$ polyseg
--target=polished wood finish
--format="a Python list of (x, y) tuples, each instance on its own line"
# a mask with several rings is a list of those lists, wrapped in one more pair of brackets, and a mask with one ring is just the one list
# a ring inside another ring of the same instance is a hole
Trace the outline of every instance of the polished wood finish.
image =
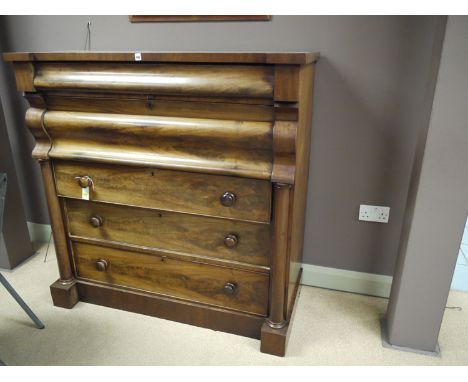
[(297, 102), (299, 98), (298, 90), (299, 88), (299, 74), (300, 68), (299, 66), (285, 65), (275, 65), (275, 77), (274, 100), (278, 102)]
[[(186, 299), (264, 316), (267, 312), (269, 276), (263, 273), (241, 271), (231, 268), (214, 266), (193, 262), (178, 260), (162, 256), (147, 255), (81, 243), (73, 243), (73, 250), (77, 277), (119, 286), (124, 286), (156, 293), (171, 297)], [(104, 272), (97, 270), (96, 263), (105, 259), (109, 264), (108, 269)], [(224, 289), (228, 282), (237, 285), (236, 292), (232, 294), (226, 294)]]
[[(32, 155), (33, 158), (39, 161), (49, 161), (49, 156), (48, 154), (51, 148), (52, 144), (50, 138), (44, 128), (43, 124), (43, 120), (45, 113), (45, 109), (29, 108), (26, 113), (25, 120), (26, 124), (33, 135), (36, 141), (36, 145), (33, 150)], [(39, 98), (43, 101), (42, 97)]]
[(170, 169), (228, 175), (234, 175), (259, 179), (270, 180), (272, 169), (272, 160), (271, 143), (273, 126), (267, 122), (246, 122), (180, 118), (113, 115), (108, 114), (72, 113), (50, 111), (45, 114), (33, 113), (28, 117), (28, 125), (40, 125), (43, 117), (43, 126), (54, 143), (48, 152), (49, 158), (75, 160), (91, 160), (97, 162), (138, 166), (153, 166)]
[(293, 299), (287, 314), (288, 320), (285, 326), (278, 328), (272, 328), (269, 324), (268, 320), (265, 321), (261, 329), (261, 352), (278, 356), (285, 356), (287, 344), (291, 331), (291, 325), (294, 319), (292, 315), (294, 306), (297, 302), (299, 295), (300, 280), (301, 278), (302, 270), (301, 268), (293, 288)]
[(228, 22), (251, 21), (270, 21), (272, 16), (266, 15), (133, 15), (129, 17), (130, 22), (134, 23), (157, 22)]
[(289, 223), (290, 185), (282, 184), (275, 184), (274, 201), (273, 238), (273, 248), (271, 260), (270, 297), (269, 316), (265, 323), (272, 328), (277, 329), (283, 328), (287, 323), (285, 313), (286, 293), (286, 280), (287, 258), (283, 255), (288, 253), (289, 237)]
[(188, 172), (198, 172), (212, 174), (246, 177), (262, 180), (270, 180), (273, 170), (271, 154), (266, 151), (247, 149), (237, 149), (227, 150), (222, 155), (222, 149), (216, 150), (209, 148), (199, 148), (195, 150), (190, 150), (190, 146), (182, 143), (177, 147), (172, 147), (166, 151), (164, 147), (155, 152), (143, 148), (126, 146), (125, 144), (119, 145), (79, 141), (69, 142), (64, 134), (65, 140), (59, 139), (48, 154), (50, 158), (74, 161), (81, 161), (90, 160), (97, 163), (101, 163), (142, 167), (153, 167), (162, 169), (177, 170)]
[(260, 330), (264, 321), (264, 317), (197, 303), (189, 301), (175, 299), (142, 291), (136, 291), (104, 284), (98, 284), (77, 279), (77, 288), (81, 301), (161, 318), (197, 326), (253, 338), (260, 339)]
[[(295, 64), (300, 65), (304, 64), (315, 63), (320, 57), (320, 53), (306, 52), (279, 53), (269, 52), (165, 52), (141, 52), (141, 61), (146, 62), (164, 62), (185, 63), (189, 62), (198, 63), (234, 63), (257, 64)], [(135, 62), (135, 52), (107, 52), (69, 51), (67, 52), (13, 52), (3, 53), (3, 61), (21, 62), (19, 61), (44, 62), (56, 61), (73, 62)]]
[(77, 304), (80, 299), (78, 292), (77, 286), (75, 281), (68, 283), (64, 283), (59, 279), (50, 286), (50, 290), (52, 299), (54, 306), (55, 306), (67, 309), (71, 309)]
[(268, 275), (270, 272), (270, 267), (268, 266), (257, 265), (245, 262), (240, 262), (220, 257), (209, 257), (198, 255), (191, 253), (186, 253), (168, 250), (154, 247), (150, 247), (120, 242), (111, 241), (103, 239), (69, 235), (69, 238), (75, 242), (78, 242), (111, 248), (120, 249), (125, 251), (129, 251), (137, 253), (147, 254), (179, 260), (196, 262), (211, 265), (215, 265), (242, 270), (264, 273)]
[(272, 182), (293, 185), (295, 180), (296, 158), (297, 123), (289, 121), (276, 121), (273, 130), (273, 149), (274, 155), (272, 172), (271, 177)]
[(281, 327), (276, 329), (271, 327), (266, 321), (262, 326), (261, 331), (261, 345), (260, 350), (261, 352), (281, 357), (284, 357), (286, 352), (286, 345), (288, 334), (288, 326)]
[(36, 89), (55, 90), (77, 89), (82, 90), (94, 90), (114, 92), (135, 92), (156, 93), (162, 95), (173, 95), (171, 94), (198, 96), (225, 97), (271, 98), (273, 94), (273, 71), (271, 66), (237, 65), (199, 65), (141, 64), (137, 65), (124, 63), (105, 63), (101, 64), (87, 63), (37, 63), (36, 68), (36, 75), (33, 82)]
[(272, 182), (284, 184), (294, 184), (295, 178), (295, 159), (294, 155), (289, 155), (281, 153), (275, 155), (271, 177)]
[[(94, 188), (89, 195), (91, 200), (173, 211), (191, 213), (235, 219), (269, 223), (271, 211), (271, 186), (270, 182), (251, 179), (172, 171), (155, 168), (127, 167), (75, 162), (56, 161), (54, 166), (57, 191), (58, 196), (81, 199), (81, 188), (75, 178), (87, 176), (93, 180)], [(221, 198), (227, 191), (236, 194), (236, 202), (231, 206), (227, 207), (221, 203)]]
[(74, 277), (70, 261), (69, 252), (67, 244), (67, 240), (61, 206), (55, 191), (52, 166), (50, 161), (41, 161), (40, 164), (43, 178), (51, 225), (53, 232), (53, 236), (55, 248), (59, 269), (60, 279), (59, 283), (66, 285), (74, 282)]
[[(131, 115), (143, 115), (165, 117), (178, 117), (182, 115), (186, 118), (217, 119), (235, 121), (248, 121), (271, 122), (278, 119), (291, 120), (297, 120), (297, 108), (291, 107), (283, 111), (282, 115), (278, 115), (278, 110), (273, 107), (273, 103), (267, 100), (235, 99), (234, 103), (232, 99), (222, 98), (190, 97), (152, 96), (137, 94), (115, 94), (75, 92), (51, 92), (44, 95), (48, 110), (59, 111), (98, 113), (108, 114), (113, 113)], [(38, 104), (34, 98), (37, 93), (27, 93), (26, 97), (32, 106), (39, 108), (45, 107), (43, 103)]]
[(278, 121), (274, 124), (273, 133), (273, 149), (276, 154), (291, 154), (295, 153), (296, 149), (297, 123), (288, 121)]
[(26, 123), (37, 141), (32, 155), (41, 162), (59, 263), (60, 279), (50, 287), (54, 305), (70, 308), (79, 300), (169, 319), (261, 339), (261, 351), (281, 356), (285, 354), (301, 273), (310, 144), (311, 108), (314, 66), (318, 53), (222, 53), (134, 52), (112, 53), (86, 52), (58, 52), (54, 53), (11, 53), (3, 56), (8, 61), (13, 61), (18, 87), (31, 105), (26, 114)]
[(290, 210), (291, 230), (291, 238), (290, 257), (288, 263), (289, 268), (288, 303), (292, 310), (295, 295), (294, 290), (296, 282), (301, 271), (304, 236), (307, 195), (309, 164), (309, 160), (304, 158), (309, 158), (311, 135), (312, 107), (312, 87), (307, 84), (313, 83), (314, 75), (314, 65), (301, 66), (300, 75), (300, 80), (299, 95), (302, 102), (299, 108), (299, 118), (297, 136), (297, 149), (295, 169), (295, 178), (293, 204)]
[(157, 210), (129, 207), (70, 199), (66, 203), (70, 234), (76, 236), (137, 245), (207, 257), (218, 258), (264, 266), (269, 266), (270, 249), (267, 244), (270, 240), (270, 225), (250, 223), (236, 220), (222, 219)]
[(64, 134), (68, 132), (68, 139), (78, 140), (89, 136), (94, 141), (116, 145), (121, 144), (124, 137), (129, 141), (125, 145), (139, 147), (148, 146), (156, 152), (161, 145), (176, 146), (196, 144), (209, 147), (216, 146), (244, 148), (264, 150), (270, 149), (272, 144), (272, 131), (273, 127), (270, 122), (236, 121), (210, 119), (143, 116), (137, 116), (118, 114), (48, 111), (44, 117), (44, 125), (49, 135), (62, 144), (66, 144)]
[(33, 92), (36, 90), (33, 83), (34, 78), (35, 74), (35, 69), (33, 64), (29, 62), (17, 62), (14, 64), (15, 72), (15, 76), (17, 89), (21, 91), (28, 92)]

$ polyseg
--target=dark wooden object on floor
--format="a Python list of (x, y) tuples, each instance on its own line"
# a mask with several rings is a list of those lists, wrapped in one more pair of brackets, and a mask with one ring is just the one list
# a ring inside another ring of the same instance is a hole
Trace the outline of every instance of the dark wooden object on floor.
[(79, 300), (261, 339), (261, 352), (283, 356), (300, 279), (309, 157), (314, 64), (319, 56), (313, 53), (129, 53), (65, 52), (61, 53), (7, 53), (3, 59), (13, 62), (18, 90), (22, 91), (31, 106), (26, 113), (26, 123), (37, 141), (32, 156), (40, 161), (56, 248), (60, 277), (50, 288), (55, 306), (72, 308)]

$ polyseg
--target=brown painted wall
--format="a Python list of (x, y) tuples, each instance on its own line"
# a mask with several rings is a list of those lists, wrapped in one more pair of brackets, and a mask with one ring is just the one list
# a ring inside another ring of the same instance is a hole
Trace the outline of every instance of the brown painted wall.
[[(321, 51), (322, 57), (317, 67), (306, 234), (305, 263), (375, 273), (392, 274), (397, 253), (418, 129), (427, 122), (432, 99), (431, 84), (434, 80), (434, 41), (440, 40), (442, 17), (302, 16), (276, 16), (269, 22), (130, 24), (126, 16), (76, 16), (64, 17), (42, 16), (9, 16), (4, 19), (7, 49), (18, 51), (77, 50), (84, 48), (87, 20), (92, 22), (92, 50), (140, 50), (284, 51), (306, 50)], [(37, 167), (27, 157), (32, 141), (22, 133), (17, 133), (18, 157), (21, 162), (22, 186), (28, 218), (33, 222), (45, 223), (47, 214), (40, 189)], [(386, 205), (391, 207), (390, 224), (364, 223), (356, 220), (360, 203)], [(21, 129), (21, 102), (10, 86), (1, 90), (7, 120), (12, 130)]]

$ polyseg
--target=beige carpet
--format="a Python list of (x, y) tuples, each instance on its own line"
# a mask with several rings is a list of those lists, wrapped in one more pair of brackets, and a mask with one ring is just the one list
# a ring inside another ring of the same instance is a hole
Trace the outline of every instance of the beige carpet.
[(447, 309), (444, 318), (439, 340), (442, 358), (430, 357), (381, 347), (379, 317), (386, 312), (387, 300), (365, 296), (302, 286), (286, 357), (280, 358), (259, 353), (259, 341), (164, 320), (83, 303), (79, 303), (71, 310), (53, 307), (49, 292), (49, 285), (58, 278), (54, 251), (52, 246), (44, 264), (45, 246), (41, 246), (39, 253), (14, 271), (3, 273), (45, 324), (46, 328), (42, 330), (35, 329), (29, 320), (4, 289), (0, 287), (0, 358), (8, 365), (356, 365), (468, 365), (468, 293), (454, 291), (450, 294), (448, 306), (460, 306), (463, 310)]

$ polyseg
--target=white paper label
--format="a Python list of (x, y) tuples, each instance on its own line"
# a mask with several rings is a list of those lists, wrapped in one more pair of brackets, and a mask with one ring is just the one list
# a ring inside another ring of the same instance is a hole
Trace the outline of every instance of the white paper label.
[(141, 61), (142, 57), (141, 59), (141, 54), (140, 52), (136, 52), (134, 55), (135, 61)]
[(89, 195), (90, 195), (89, 191), (89, 187), (84, 187), (86, 188), (82, 188), (82, 199), (85, 200), (89, 200)]

